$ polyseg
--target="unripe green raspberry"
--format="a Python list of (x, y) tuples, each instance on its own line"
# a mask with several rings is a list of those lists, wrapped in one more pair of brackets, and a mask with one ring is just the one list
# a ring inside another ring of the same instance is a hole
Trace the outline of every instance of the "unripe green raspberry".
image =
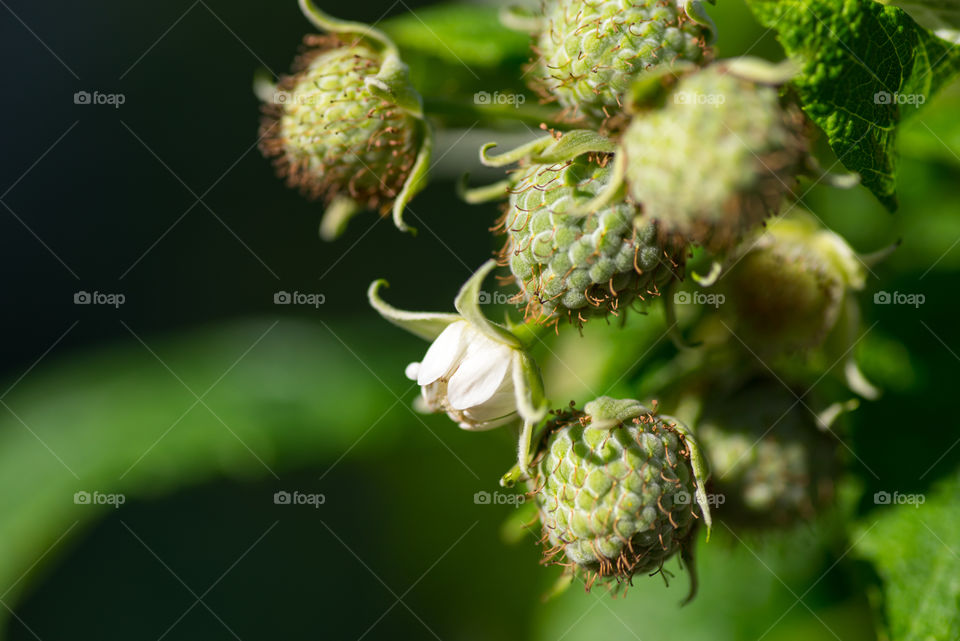
[(806, 148), (802, 133), (802, 118), (795, 109), (782, 107), (777, 89), (742, 79), (718, 63), (682, 78), (663, 108), (635, 117), (624, 136), (626, 174), (632, 196), (643, 205), (645, 215), (661, 224), (662, 230), (718, 251), (729, 249), (770, 214), (777, 212), (786, 193), (791, 192), (806, 159)]
[(769, 222), (765, 231), (747, 239), (731, 258), (733, 266), (721, 281), (728, 302), (723, 309), (732, 316), (738, 336), (754, 350), (766, 355), (812, 349), (822, 344), (841, 314), (848, 290), (863, 288), (866, 269), (843, 238), (822, 226), (808, 214), (795, 210), (789, 217), (775, 219)]
[(307, 36), (305, 43), (307, 50), (296, 63), (294, 75), (280, 79), (273, 103), (265, 106), (261, 130), (263, 154), (273, 158), (279, 174), (308, 197), (330, 200), (337, 196), (347, 196), (364, 206), (385, 211), (402, 188), (415, 162), (420, 144), (416, 118), (397, 106), (374, 95), (364, 81), (380, 72), (383, 56), (359, 39), (347, 40), (335, 35)]
[(573, 571), (590, 585), (596, 580), (629, 581), (633, 574), (658, 570), (666, 560), (689, 545), (696, 520), (700, 517), (695, 496), (698, 480), (691, 458), (692, 439), (683, 427), (668, 417), (658, 417), (635, 401), (600, 398), (585, 405), (585, 411), (560, 412), (551, 422), (536, 469), (535, 494), (546, 543), (545, 560), (572, 565)]
[(608, 163), (587, 153), (565, 163), (527, 166), (521, 169), (512, 187), (504, 223), (508, 239), (502, 252), (521, 290), (520, 296), (527, 304), (528, 315), (543, 322), (556, 323), (563, 315), (582, 325), (590, 316), (621, 313), (636, 301), (645, 301), (660, 295), (662, 288), (674, 278), (682, 278), (686, 249), (674, 243), (661, 243), (654, 224), (633, 225), (640, 209), (624, 198), (586, 216), (568, 215), (574, 208), (585, 204), (606, 187), (612, 174)]
[(592, 124), (601, 124), (622, 111), (622, 99), (634, 79), (642, 72), (654, 66), (684, 61), (698, 63), (704, 60), (709, 29), (691, 19), (676, 1), (656, 0), (548, 0), (545, 10), (546, 27), (539, 37), (535, 52), (540, 56), (535, 83), (547, 96), (553, 97), (575, 117), (585, 116)]
[(728, 525), (750, 529), (774, 526), (787, 526), (810, 518), (831, 502), (840, 468), (838, 461), (838, 443), (835, 437), (818, 428), (817, 418), (778, 381), (762, 381), (725, 398), (713, 398), (705, 402), (705, 413), (696, 430), (698, 439), (710, 463), (712, 490), (725, 500), (714, 505), (715, 513)]

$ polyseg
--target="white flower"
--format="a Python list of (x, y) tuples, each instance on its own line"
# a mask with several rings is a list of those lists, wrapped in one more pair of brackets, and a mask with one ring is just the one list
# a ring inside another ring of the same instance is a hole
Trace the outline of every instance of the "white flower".
[(543, 420), (548, 409), (539, 368), (514, 330), (515, 326), (508, 327), (491, 322), (481, 311), (479, 303), (481, 282), (496, 265), (491, 259), (463, 285), (454, 303), (457, 313), (413, 312), (394, 308), (379, 297), (379, 288), (386, 284), (383, 280), (372, 283), (368, 291), (369, 302), (386, 320), (432, 342), (421, 362), (408, 365), (406, 375), (422, 387), (421, 405), (429, 412), (443, 411), (463, 429), (475, 431), (488, 430), (515, 421), (522, 422), (518, 451), (518, 471), (528, 474), (533, 428)]
[(510, 422), (517, 417), (517, 404), (512, 369), (514, 347), (492, 339), (462, 319), (448, 325), (429, 348), (421, 363), (411, 363), (406, 370), (407, 376), (421, 385), (424, 404), (431, 411), (444, 411), (463, 429), (478, 431), (495, 428)]

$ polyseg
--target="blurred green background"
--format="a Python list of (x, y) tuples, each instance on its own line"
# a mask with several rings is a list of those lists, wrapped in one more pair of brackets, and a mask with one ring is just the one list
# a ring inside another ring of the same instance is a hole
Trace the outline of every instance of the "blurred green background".
[[(475, 492), (497, 492), (497, 479), (511, 464), (513, 437), (507, 430), (481, 434), (459, 431), (444, 417), (420, 417), (409, 409), (417, 390), (401, 374), (426, 345), (380, 320), (365, 304), (365, 287), (374, 278), (390, 278), (386, 299), (408, 309), (447, 309), (459, 285), (490, 255), (496, 206), (465, 206), (454, 195), (454, 178), (472, 162), (482, 136), (466, 114), (454, 122), (463, 129), (441, 139), (439, 176), (407, 213), (421, 234), (409, 237), (371, 214), (358, 218), (335, 244), (317, 238), (320, 209), (284, 187), (255, 149), (259, 108), (250, 87), (257, 68), (285, 72), (307, 25), (295, 3), (211, 0), (142, 4), (105, 0), (93, 4), (5, 0), (0, 11), (4, 121), (0, 167), (0, 260), (4, 262), (3, 384), (0, 388), (0, 593), (6, 639), (436, 638), (443, 639), (876, 639), (877, 573), (853, 544), (869, 539), (875, 491), (924, 492), (958, 468), (953, 389), (958, 362), (956, 272), (960, 265), (957, 182), (960, 177), (960, 86), (951, 86), (906, 124), (902, 133), (901, 211), (888, 215), (866, 191), (815, 187), (803, 202), (863, 252), (904, 240), (861, 295), (868, 334), (858, 347), (867, 376), (887, 390), (881, 401), (865, 405), (850, 417), (851, 479), (847, 509), (865, 525), (851, 529), (836, 514), (777, 537), (737, 536), (720, 526), (709, 544), (699, 546), (700, 596), (681, 610), (688, 579), (673, 563), (674, 581), (640, 577), (622, 600), (575, 588), (547, 604), (540, 599), (557, 577), (557, 568), (543, 568), (532, 536), (510, 545), (501, 534), (513, 506), (475, 503)], [(423, 9), (419, 3), (364, 1), (325, 8), (345, 18), (386, 24), (421, 47), (408, 53), (417, 81), (446, 97), (488, 81), (487, 91), (510, 88), (509, 71), (525, 58), (525, 38), (514, 39), (516, 55), (488, 56), (464, 33), (464, 63), (472, 75), (463, 86), (435, 59), (414, 18), (390, 19)], [(781, 56), (776, 42), (737, 0), (709, 9), (720, 25), (720, 55)], [(880, 289), (925, 295), (919, 308), (873, 305)], [(278, 290), (324, 294), (320, 308), (274, 305)], [(77, 291), (124, 294), (121, 307), (73, 304)], [(121, 107), (74, 104), (76, 91), (124, 94)], [(74, 503), (78, 491), (124, 495), (122, 507)], [(277, 491), (324, 495), (319, 506), (275, 504)], [(623, 386), (641, 377), (645, 363), (630, 357)], [(659, 337), (663, 319), (652, 313), (638, 331)], [(603, 374), (574, 359), (580, 379), (597, 382)], [(591, 325), (585, 335), (603, 341), (605, 328)], [(651, 359), (673, 349), (657, 343)]]

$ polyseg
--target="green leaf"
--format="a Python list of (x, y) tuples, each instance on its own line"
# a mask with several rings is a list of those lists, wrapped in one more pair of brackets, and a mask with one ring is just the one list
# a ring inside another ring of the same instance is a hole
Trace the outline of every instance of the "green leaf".
[(890, 507), (882, 507), (869, 514), (861, 523), (859, 541), (856, 547), (859, 554), (873, 563), (882, 583), (884, 611), (891, 641), (925, 641), (935, 639), (955, 639), (960, 637), (960, 504), (956, 501), (960, 488), (960, 475), (956, 474), (927, 495), (893, 494), (893, 489), (873, 500), (878, 502), (889, 496), (891, 504), (897, 501), (897, 496), (924, 497), (923, 503), (918, 505), (919, 500)]
[(73, 356), (63, 362), (43, 361), (4, 396), (0, 414), (0, 583), (7, 589), (4, 598), (10, 606), (51, 560), (70, 548), (65, 542), (115, 507), (107, 504), (75, 503), (75, 492), (123, 494), (127, 503), (221, 476), (273, 478), (274, 474), (321, 460), (331, 460), (351, 450), (364, 430), (376, 423), (377, 429), (352, 453), (386, 443), (411, 416), (397, 396), (409, 389), (393, 352), (383, 349), (380, 330), (285, 320), (224, 325), (171, 339), (142, 336), (143, 344), (131, 337), (125, 345)]
[(956, 42), (960, 32), (960, 1), (956, 0), (878, 0), (881, 4), (897, 6), (905, 11), (919, 24), (935, 32), (941, 37)]
[(412, 50), (466, 66), (493, 67), (512, 62), (523, 60), (529, 57), (529, 36), (512, 30), (500, 23), (497, 7), (471, 4), (450, 4), (416, 10), (385, 21), (378, 25), (403, 51)]
[(749, 5), (763, 26), (775, 29), (787, 54), (802, 64), (802, 71), (793, 81), (805, 111), (824, 132), (839, 160), (849, 169), (861, 174), (863, 184), (890, 210), (896, 209), (896, 162), (894, 147), (897, 126), (903, 117), (912, 113), (960, 68), (960, 51), (922, 28), (900, 9), (882, 5), (872, 0), (748, 0)]

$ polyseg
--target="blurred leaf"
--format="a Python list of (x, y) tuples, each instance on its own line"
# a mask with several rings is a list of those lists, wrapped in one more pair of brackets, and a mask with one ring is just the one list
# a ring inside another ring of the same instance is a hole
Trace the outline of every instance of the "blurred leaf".
[(387, 387), (402, 395), (408, 387), (387, 350), (362, 339), (362, 327), (328, 327), (284, 319), (281, 323), (257, 322), (228, 325), (170, 339), (144, 339), (149, 348), (131, 339), (123, 346), (75, 356), (61, 363), (43, 363), (15, 386), (3, 400), (5, 410), (0, 417), (0, 546), (0, 583), (10, 604), (25, 587), (37, 559), (48, 561), (65, 547), (57, 541), (69, 531), (74, 534), (113, 506), (75, 503), (75, 492), (122, 493), (128, 498), (153, 496), (218, 476), (270, 477), (279, 469), (303, 465), (325, 454), (338, 456), (353, 446), (364, 429), (376, 424), (376, 436), (365, 439), (365, 447), (384, 442), (408, 411)]
[(500, 23), (497, 7), (467, 4), (449, 4), (420, 9), (382, 22), (378, 26), (391, 37), (401, 49), (428, 54), (464, 67), (461, 71), (475, 75), (470, 65), (493, 67), (526, 59), (529, 55), (529, 36), (509, 29)]
[(938, 36), (955, 42), (960, 30), (960, 1), (956, 0), (877, 0), (882, 3), (896, 6), (904, 10), (917, 22), (926, 28), (936, 32)]
[[(866, 603), (819, 596), (815, 588), (824, 588), (824, 582), (818, 581), (833, 561), (824, 547), (824, 532), (818, 527), (803, 528), (781, 535), (770, 535), (761, 540), (756, 536), (734, 535), (722, 525), (709, 543), (699, 542), (696, 551), (700, 585), (697, 597), (685, 607), (679, 606), (687, 591), (689, 578), (672, 560), (667, 567), (674, 575), (668, 589), (660, 576), (637, 576), (623, 598), (613, 600), (596, 587), (588, 594), (577, 582), (565, 594), (543, 607), (536, 639), (563, 639), (567, 641), (592, 641), (596, 639), (682, 639), (686, 641), (719, 641), (747, 639), (842, 639), (846, 641), (872, 639)], [(820, 609), (817, 602), (829, 601), (830, 607)], [(802, 594), (804, 606), (797, 603)]]
[(862, 537), (856, 547), (860, 555), (873, 562), (882, 581), (885, 613), (891, 641), (926, 641), (932, 639), (955, 639), (960, 637), (960, 506), (956, 498), (960, 489), (960, 475), (956, 475), (927, 496), (923, 505), (903, 504), (870, 513), (861, 523)]
[(876, 329), (864, 336), (858, 349), (857, 360), (867, 379), (882, 389), (897, 392), (904, 392), (916, 388), (920, 378), (909, 351), (903, 343), (887, 335), (881, 329)]
[(910, 119), (901, 127), (899, 148), (902, 154), (926, 160), (937, 160), (960, 168), (960, 119), (956, 118), (960, 110), (960, 82), (953, 82), (936, 96), (924, 109), (923, 117)]
[(747, 0), (761, 23), (776, 30), (787, 54), (802, 63), (802, 71), (793, 82), (806, 112), (823, 131), (840, 161), (849, 169), (861, 173), (862, 181), (888, 209), (897, 209), (895, 147), (896, 127), (903, 116), (912, 113), (960, 69), (960, 52), (919, 26), (903, 10), (864, 0)]

